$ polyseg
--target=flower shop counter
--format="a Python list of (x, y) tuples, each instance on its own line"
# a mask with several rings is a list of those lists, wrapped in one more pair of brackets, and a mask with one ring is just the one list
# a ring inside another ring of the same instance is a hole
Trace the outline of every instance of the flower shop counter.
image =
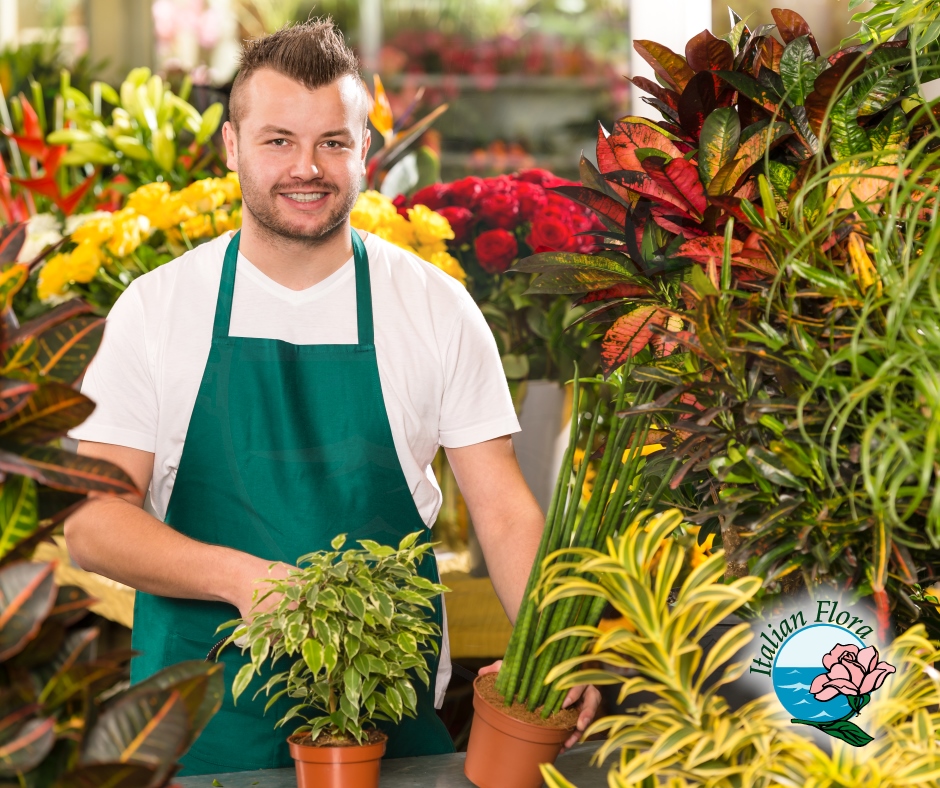
[[(464, 775), (463, 766), (466, 753), (391, 760), (382, 762), (381, 787), (388, 788), (474, 788)], [(178, 779), (180, 788), (209, 788), (213, 786), (225, 788), (251, 788), (256, 785), (265, 788), (296, 788), (295, 769), (284, 769), (208, 775)], [(602, 742), (591, 742), (577, 746), (557, 759), (556, 765), (563, 776), (580, 788), (601, 788), (607, 786), (607, 768), (597, 768), (590, 765), (591, 758)]]

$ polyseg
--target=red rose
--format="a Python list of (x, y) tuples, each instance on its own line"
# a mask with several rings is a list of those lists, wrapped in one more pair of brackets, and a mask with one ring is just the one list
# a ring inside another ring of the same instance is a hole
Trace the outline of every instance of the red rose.
[(533, 249), (540, 247), (547, 247), (554, 250), (561, 250), (568, 242), (572, 234), (569, 228), (563, 223), (552, 218), (539, 217), (533, 223), (527, 242)]
[(566, 182), (547, 170), (538, 168), (530, 168), (532, 169), (521, 170), (517, 176), (520, 181), (532, 183), (547, 187), (558, 185)]
[(516, 185), (516, 193), (519, 203), (519, 210), (520, 216), (523, 221), (531, 221), (547, 203), (547, 196), (544, 188), (536, 184), (524, 181), (519, 181)]
[(519, 203), (514, 194), (508, 191), (486, 192), (480, 197), (478, 213), (481, 219), (490, 227), (511, 230), (518, 226), (521, 220)]
[(485, 271), (492, 274), (502, 273), (508, 269), (518, 254), (518, 244), (513, 234), (503, 229), (493, 229), (481, 233), (475, 240), (475, 249), (478, 262)]
[(473, 213), (469, 210), (465, 208), (457, 206), (447, 206), (437, 210), (438, 212), (447, 219), (454, 232), (455, 236), (452, 243), (459, 244), (466, 242), (469, 238), (475, 219)]
[(408, 207), (408, 201), (405, 195), (398, 195), (393, 199), (393, 203), (397, 210), (397, 211), (403, 218), (408, 219), (407, 209)]
[(412, 205), (424, 205), (434, 211), (451, 204), (450, 195), (450, 186), (446, 184), (435, 183), (418, 190), (412, 197), (411, 201)]
[(485, 189), (485, 182), (480, 178), (473, 175), (450, 184), (450, 194), (451, 204), (466, 208), (472, 210), (476, 208), (477, 204)]

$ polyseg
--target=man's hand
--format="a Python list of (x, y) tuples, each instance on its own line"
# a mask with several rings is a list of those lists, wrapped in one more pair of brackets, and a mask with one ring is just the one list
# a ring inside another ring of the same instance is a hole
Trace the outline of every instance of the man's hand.
[[(600, 706), (601, 696), (597, 688), (591, 685), (582, 685), (570, 689), (562, 705), (566, 710), (580, 701), (581, 705), (580, 713), (576, 725), (576, 730), (565, 743), (561, 751), (562, 753), (574, 746), (580, 739), (584, 732), (594, 719)], [(478, 671), (478, 675), (485, 675), (498, 672), (502, 663), (502, 659), (490, 665), (483, 667)]]
[(269, 612), (280, 602), (282, 595), (278, 593), (272, 593), (255, 608), (254, 603), (256, 590), (258, 599), (268, 592), (270, 585), (265, 579), (287, 579), (289, 571), (292, 567), (285, 563), (279, 562), (256, 568), (252, 577), (245, 576), (243, 584), (244, 591), (236, 601), (236, 606), (242, 619), (249, 621), (258, 613)]

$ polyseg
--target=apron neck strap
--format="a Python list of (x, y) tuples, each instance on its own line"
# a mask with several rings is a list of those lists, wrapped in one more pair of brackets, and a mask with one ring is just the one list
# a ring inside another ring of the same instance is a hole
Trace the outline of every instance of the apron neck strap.
[[(358, 346), (370, 346), (374, 344), (374, 330), (369, 266), (368, 255), (364, 243), (356, 229), (351, 234), (355, 266)], [(239, 230), (228, 244), (225, 255), (213, 326), (213, 339), (223, 339), (229, 336), (236, 269), (240, 235)]]

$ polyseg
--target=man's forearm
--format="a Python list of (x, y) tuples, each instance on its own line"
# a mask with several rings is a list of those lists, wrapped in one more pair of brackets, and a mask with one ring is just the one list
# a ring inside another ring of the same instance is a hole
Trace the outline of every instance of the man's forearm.
[(522, 602), (528, 578), (536, 555), (544, 524), (544, 517), (531, 494), (519, 502), (514, 511), (506, 512), (497, 520), (487, 523), (484, 528), (476, 528), (485, 555), (487, 567), (491, 580), (504, 609), (513, 625)]
[(65, 522), (65, 536), (72, 559), (81, 567), (148, 593), (164, 596), (227, 602), (244, 611), (250, 599), (255, 580), (266, 575), (269, 562), (230, 548), (202, 543), (184, 536), (135, 505), (119, 498), (97, 498), (89, 501)]

